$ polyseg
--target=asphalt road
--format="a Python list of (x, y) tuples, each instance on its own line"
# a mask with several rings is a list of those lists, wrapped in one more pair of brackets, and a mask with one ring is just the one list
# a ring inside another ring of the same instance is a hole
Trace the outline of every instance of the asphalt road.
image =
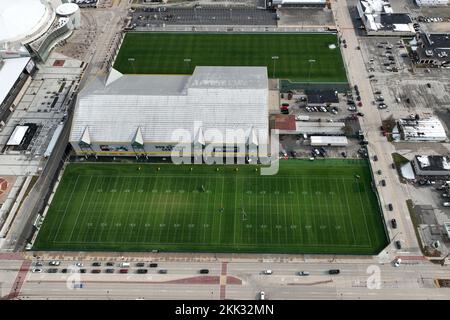
[[(389, 264), (355, 263), (346, 263), (271, 263), (249, 262), (228, 262), (227, 275), (239, 278), (243, 284), (226, 285), (225, 299), (258, 299), (260, 290), (265, 291), (268, 299), (449, 299), (449, 290), (436, 288), (433, 280), (440, 277), (448, 277), (449, 272), (448, 267), (443, 267), (426, 262), (403, 265), (397, 268)], [(188, 262), (165, 262), (157, 266), (168, 270), (168, 275), (161, 275), (150, 269), (151, 274), (139, 275), (134, 273), (136, 268), (132, 266), (128, 275), (114, 274), (82, 274), (79, 279), (85, 286), (81, 289), (71, 289), (73, 274), (28, 273), (18, 299), (192, 299), (220, 299), (220, 284), (179, 284), (157, 283), (164, 281), (199, 276), (199, 269), (209, 268), (210, 272), (208, 276), (221, 276), (221, 262), (198, 263)], [(328, 269), (340, 269), (340, 275), (328, 275)], [(297, 271), (310, 271), (310, 276), (298, 276)], [(261, 274), (266, 269), (274, 270), (272, 275)], [(378, 278), (376, 282), (370, 281), (374, 277), (373, 270)], [(367, 282), (371, 283), (374, 289), (367, 288)], [(380, 283), (377, 290), (373, 283)], [(69, 277), (69, 289), (66, 285)]]
[[(392, 169), (391, 165), (393, 161), (391, 154), (396, 151), (393, 144), (380, 134), (381, 118), (380, 114), (377, 108), (370, 103), (374, 100), (374, 97), (362, 55), (361, 51), (356, 49), (360, 44), (349, 13), (348, 4), (354, 5), (354, 1), (341, 1), (337, 2), (333, 2), (333, 9), (335, 16), (335, 20), (341, 37), (347, 41), (347, 48), (342, 48), (343, 57), (346, 64), (349, 80), (351, 85), (358, 85), (363, 106), (362, 110), (366, 116), (359, 118), (361, 126), (369, 142), (368, 149), (374, 171), (381, 169), (383, 173), (386, 183), (386, 187), (378, 187), (380, 198), (382, 205), (391, 240), (401, 240), (403, 247), (402, 252), (409, 254), (420, 254), (420, 252), (407, 206), (405, 201), (409, 198), (407, 188), (399, 182), (397, 171)], [(392, 241), (386, 252), (391, 256), (399, 254), (394, 247)], [(394, 217), (398, 223), (398, 228), (393, 230), (390, 225), (390, 221)], [(393, 205), (394, 211), (388, 211), (387, 206), (390, 202)], [(373, 160), (373, 155), (377, 155), (378, 161)]]

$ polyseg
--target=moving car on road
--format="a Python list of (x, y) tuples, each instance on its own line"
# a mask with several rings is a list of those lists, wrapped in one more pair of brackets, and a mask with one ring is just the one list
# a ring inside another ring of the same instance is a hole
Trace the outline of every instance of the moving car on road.
[(329, 272), (329, 274), (336, 275), (334, 274), (339, 274), (340, 272), (340, 270), (338, 269), (330, 269)]
[(301, 271), (297, 273), (299, 274), (297, 275), (302, 276), (308, 276), (310, 273), (306, 271)]

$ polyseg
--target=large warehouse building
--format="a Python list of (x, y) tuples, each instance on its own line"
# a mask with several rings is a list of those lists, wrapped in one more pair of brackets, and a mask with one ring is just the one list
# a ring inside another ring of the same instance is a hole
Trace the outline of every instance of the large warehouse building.
[(247, 149), (246, 155), (267, 146), (268, 124), (268, 82), (267, 69), (263, 67), (196, 67), (192, 76), (166, 75), (123, 75), (113, 69), (108, 78), (98, 78), (83, 89), (80, 93), (76, 105), (70, 137), (70, 141), (77, 155), (114, 156), (170, 156), (173, 151), (196, 152), (214, 143), (213, 153), (217, 156), (242, 156), (242, 149), (235, 149), (233, 133), (241, 133), (239, 143), (244, 143)]

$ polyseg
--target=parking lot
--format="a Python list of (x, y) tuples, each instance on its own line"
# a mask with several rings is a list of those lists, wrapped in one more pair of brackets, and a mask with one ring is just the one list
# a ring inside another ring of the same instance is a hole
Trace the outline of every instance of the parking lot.
[(134, 12), (130, 12), (130, 26), (138, 28), (155, 27), (159, 27), (163, 25), (228, 25), (232, 26), (239, 25), (253, 25), (276, 26), (277, 22), (276, 17), (276, 13), (273, 11), (248, 8), (230, 8), (208, 7), (181, 8), (167, 7), (149, 7), (147, 8), (136, 8)]

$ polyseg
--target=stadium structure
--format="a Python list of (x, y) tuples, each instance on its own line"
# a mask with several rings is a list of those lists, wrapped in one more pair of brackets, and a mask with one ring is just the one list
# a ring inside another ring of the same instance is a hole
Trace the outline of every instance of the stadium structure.
[(46, 60), (52, 48), (60, 41), (70, 36), (74, 30), (80, 26), (80, 13), (78, 5), (71, 3), (61, 3), (61, 0), (4, 0), (0, 2), (0, 54), (4, 57), (16, 56), (21, 53), (17, 49), (24, 45), (31, 54), (31, 55), (42, 61)]
[[(80, 93), (76, 104), (70, 138), (70, 142), (77, 155), (150, 157), (170, 156), (173, 152), (183, 152), (183, 155), (191, 155), (207, 146), (215, 145), (212, 151), (213, 156), (233, 157), (253, 154), (267, 147), (268, 125), (268, 76), (266, 67), (205, 67), (196, 67), (192, 76), (182, 75), (124, 75), (113, 69), (107, 78), (98, 78), (86, 86)], [(245, 152), (242, 148), (236, 148), (237, 144), (245, 145)]]

